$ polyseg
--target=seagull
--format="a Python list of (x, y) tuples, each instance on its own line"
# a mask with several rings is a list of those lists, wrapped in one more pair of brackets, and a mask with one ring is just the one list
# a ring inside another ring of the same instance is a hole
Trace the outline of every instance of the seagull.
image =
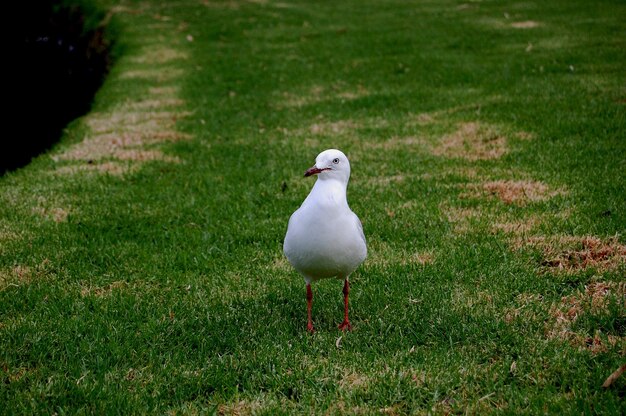
[(350, 173), (350, 164), (345, 154), (337, 149), (327, 149), (317, 156), (315, 165), (304, 173), (305, 178), (317, 174), (317, 179), (311, 191), (300, 207), (290, 217), (283, 247), (284, 254), (293, 267), (303, 276), (306, 284), (307, 314), (307, 330), (311, 333), (315, 332), (311, 316), (313, 294), (311, 288), (311, 283), (320, 279), (333, 277), (344, 280), (344, 320), (338, 327), (343, 331), (351, 329), (348, 314), (349, 277), (365, 259), (367, 254), (367, 246), (361, 222), (348, 206), (346, 194)]

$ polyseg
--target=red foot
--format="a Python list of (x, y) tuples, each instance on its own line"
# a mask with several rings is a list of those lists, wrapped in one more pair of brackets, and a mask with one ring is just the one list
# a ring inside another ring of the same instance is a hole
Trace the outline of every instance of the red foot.
[(313, 323), (308, 323), (307, 326), (307, 331), (312, 334), (315, 333), (315, 330), (313, 325), (311, 324)]
[(349, 331), (352, 329), (351, 325), (349, 321), (345, 321), (338, 325), (338, 328), (343, 331)]

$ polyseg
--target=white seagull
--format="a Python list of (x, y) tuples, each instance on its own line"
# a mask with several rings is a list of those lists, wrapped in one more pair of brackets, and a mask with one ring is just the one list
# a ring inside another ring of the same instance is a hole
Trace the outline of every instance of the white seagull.
[(344, 153), (335, 149), (324, 150), (317, 156), (315, 165), (306, 171), (304, 176), (319, 175), (313, 188), (298, 210), (294, 212), (290, 218), (283, 248), (284, 253), (291, 265), (305, 278), (307, 293), (307, 331), (314, 332), (311, 315), (312, 297), (311, 282), (324, 278), (334, 277), (344, 280), (344, 319), (338, 328), (342, 330), (351, 330), (351, 325), (348, 318), (349, 275), (366, 259), (367, 249), (365, 238), (360, 220), (351, 210), (348, 205), (346, 194), (350, 173), (350, 164)]

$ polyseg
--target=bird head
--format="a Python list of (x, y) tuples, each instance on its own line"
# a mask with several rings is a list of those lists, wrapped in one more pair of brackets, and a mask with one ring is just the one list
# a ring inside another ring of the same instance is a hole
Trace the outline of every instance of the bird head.
[(323, 180), (328, 179), (337, 179), (347, 183), (350, 176), (350, 164), (345, 154), (339, 150), (333, 149), (329, 149), (322, 152), (317, 156), (315, 165), (307, 170), (304, 176), (306, 177), (314, 175), (318, 175), (319, 179)]

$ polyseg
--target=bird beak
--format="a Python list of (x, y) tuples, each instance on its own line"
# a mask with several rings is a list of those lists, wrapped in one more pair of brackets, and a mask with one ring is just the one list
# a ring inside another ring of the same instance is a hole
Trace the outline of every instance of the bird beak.
[(325, 170), (329, 170), (327, 169), (329, 168), (321, 169), (316, 166), (314, 166), (310, 168), (305, 172), (304, 176), (307, 177), (318, 174)]

